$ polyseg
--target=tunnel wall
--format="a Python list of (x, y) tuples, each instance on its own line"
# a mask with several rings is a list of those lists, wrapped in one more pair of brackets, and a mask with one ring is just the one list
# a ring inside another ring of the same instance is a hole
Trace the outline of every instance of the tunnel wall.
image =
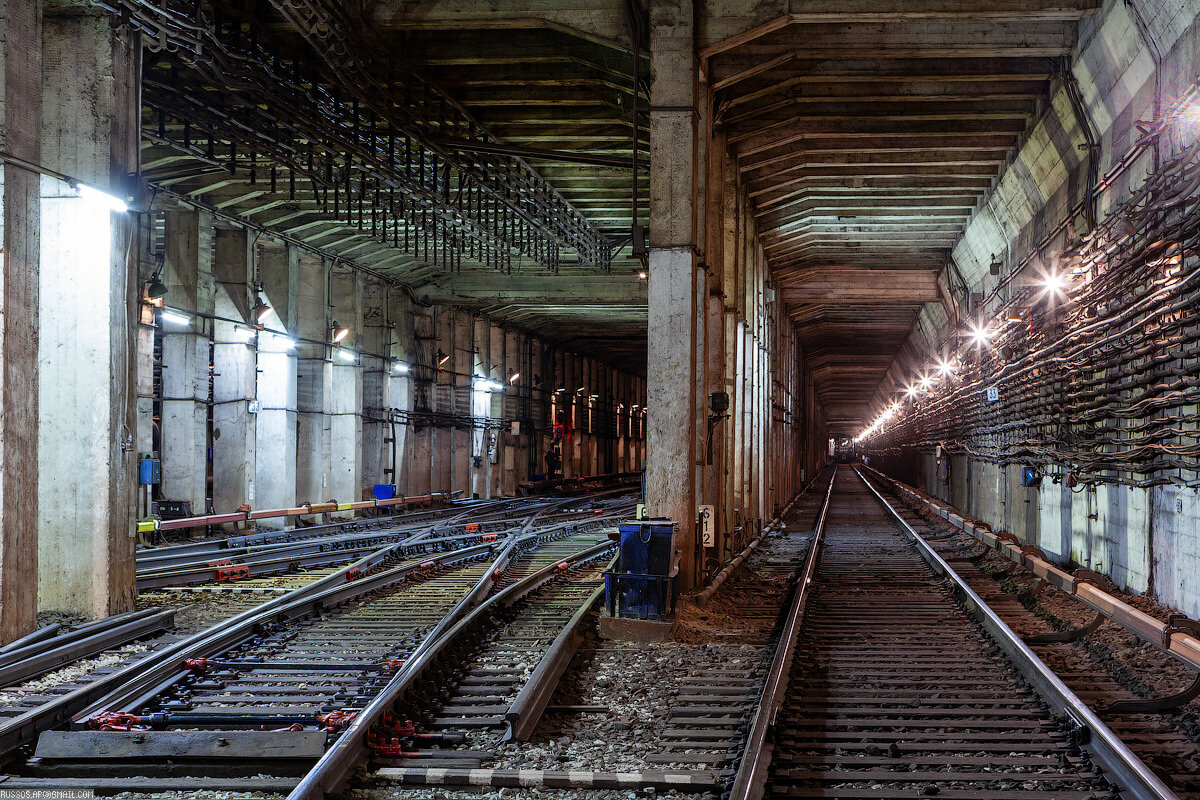
[[(1039, 546), (1056, 559), (1107, 573), (1119, 586), (1148, 594), (1193, 617), (1200, 614), (1200, 508), (1195, 438), (1197, 405), (1188, 381), (1196, 376), (1195, 333), (1196, 286), (1189, 276), (1198, 263), (1193, 247), (1148, 251), (1150, 239), (1188, 241), (1194, 205), (1173, 206), (1156, 229), (1137, 210), (1178, 190), (1194, 193), (1173, 171), (1178, 157), (1192, 158), (1198, 127), (1187, 111), (1200, 60), (1200, 2), (1116, 1), (1083, 23), (1070, 71), (1055, 82), (1052, 96), (990, 192), (975, 210), (945, 275), (955, 294), (953, 302), (926, 306), (910, 339), (928, 358), (879, 392), (877, 406), (893, 402), (894, 391), (940, 357), (965, 353), (958, 375), (932, 395), (907, 404), (899, 422), (870, 443), (873, 464), (995, 526)], [(1001, 331), (989, 353), (972, 352), (955, 337), (972, 321)], [(1059, 272), (1073, 275), (1072, 299), (1052, 308), (1037, 277)], [(1086, 332), (1124, 313), (1131, 321), (1119, 338), (1094, 343)], [(1183, 308), (1133, 313), (1134, 299), (1155, 291)], [(1081, 401), (1094, 386), (1115, 384), (1101, 400)], [(1022, 485), (1022, 470), (1029, 465), (1041, 476), (1034, 486)], [(1095, 182), (1095, 221), (1088, 214), (1089, 186)], [(1102, 297), (1101, 285), (1110, 282), (1125, 289)], [(1095, 177), (1089, 181), (1089, 153), (1096, 154)], [(997, 387), (999, 399), (988, 401), (987, 386)]]
[[(469, 497), (513, 496), (526, 482), (547, 476), (547, 454), (554, 448), (560, 455), (560, 476), (573, 477), (639, 471), (644, 454), (645, 380), (529, 332), (454, 306), (420, 304), (404, 289), (297, 247), (217, 223), (204, 211), (183, 209), (143, 218), (143, 283), (159, 268), (150, 253), (164, 251), (165, 305), (191, 317), (187, 325), (170, 324), (153, 305), (143, 306), (138, 345), (139, 399), (136, 450), (162, 459), (163, 479), (153, 499), (189, 501), (193, 513), (231, 511), (243, 504), (258, 508), (283, 508), (306, 502), (357, 501), (371, 496), (375, 484), (393, 484), (403, 496), (450, 491)], [(257, 335), (250, 325), (252, 304), (261, 299), (270, 308)], [(143, 489), (138, 512), (146, 515), (151, 492)], [(334, 327), (349, 329), (345, 338), (333, 345)]]

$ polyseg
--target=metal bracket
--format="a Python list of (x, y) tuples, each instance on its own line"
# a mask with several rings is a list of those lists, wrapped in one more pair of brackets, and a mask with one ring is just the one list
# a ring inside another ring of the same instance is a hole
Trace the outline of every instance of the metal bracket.
[(1198, 672), (1193, 681), (1187, 688), (1176, 694), (1154, 699), (1142, 700), (1124, 700), (1115, 702), (1106, 707), (1102, 713), (1125, 713), (1129, 714), (1158, 713), (1174, 710), (1200, 696), (1200, 672)]
[(1075, 641), (1095, 631), (1107, 619), (1101, 614), (1097, 613), (1095, 617), (1086, 625), (1066, 631), (1044, 633), (1025, 638), (1027, 644), (1067, 643)]

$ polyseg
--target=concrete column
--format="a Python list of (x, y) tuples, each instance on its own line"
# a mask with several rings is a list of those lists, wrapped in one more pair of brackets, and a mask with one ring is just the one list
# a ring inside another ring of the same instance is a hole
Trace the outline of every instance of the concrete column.
[[(435, 375), (435, 383), (429, 387), (431, 410), (443, 414), (452, 413), (456, 379), (454, 373), (458, 370), (455, 349), (455, 340), (452, 320), (453, 311), (445, 308), (435, 308), (433, 314), (432, 326), (436, 336), (435, 346), (431, 354)], [(447, 491), (453, 489), (453, 431), (449, 428), (435, 425), (428, 428), (430, 443), (430, 488), (434, 491)]]
[[(263, 322), (265, 329), (258, 335), (256, 390), (259, 408), (254, 424), (254, 507), (264, 509), (294, 507), (296, 503), (298, 384), (297, 353), (291, 337), (297, 329), (298, 289), (298, 255), (294, 248), (270, 242), (261, 242), (258, 246), (258, 276), (263, 285), (263, 300), (273, 308)], [(258, 521), (258, 527), (282, 528), (287, 521), (280, 518)]]
[[(351, 332), (333, 355), (330, 370), (330, 393), (328, 407), (330, 452), (328, 497), (343, 502), (355, 502), (363, 499), (361, 449), (363, 397), (363, 359), (360, 350), (363, 343), (362, 280), (357, 271), (334, 270), (330, 282), (333, 319), (340, 325), (349, 328)], [(344, 512), (346, 516), (352, 516), (352, 512)], [(347, 360), (351, 354), (356, 360)]]
[(328, 312), (328, 266), (323, 260), (301, 253), (298, 264), (298, 308), (297, 323), (299, 336), (310, 341), (298, 343), (297, 409), (298, 413), (296, 492), (298, 502), (323, 502), (332, 498), (329, 473), (331, 440), (329, 410), (332, 403), (332, 367), (329, 350), (332, 320)]
[[(395, 371), (390, 379), (389, 400), (389, 414), (396, 411), (408, 413), (413, 410), (413, 391), (414, 381), (421, 369), (417, 355), (413, 310), (411, 300), (405, 293), (397, 291), (388, 295), (389, 313), (392, 323), (390, 353), (397, 362), (404, 365), (405, 371)], [(417, 495), (412, 477), (416, 467), (415, 462), (413, 426), (408, 421), (389, 423), (387, 430), (388, 436), (393, 439), (389, 446), (388, 463), (395, 472), (391, 476), (397, 486), (397, 492), (406, 495)]]
[[(135, 385), (135, 335), (137, 307), (136, 227), (131, 216), (56, 179), (42, 180), (41, 265), (25, 277), (40, 282), (40, 321), (30, 329), (40, 334), (39, 385), (27, 398), (5, 402), (4, 424), (22, 420), (21, 407), (31, 398), (39, 405), (38, 419), (25, 422), (38, 441), (38, 456), (30, 462), (40, 498), (30, 506), (38, 512), (37, 534), (25, 533), (38, 546), (38, 580), (32, 570), (21, 579), (38, 589), (40, 608), (96, 617), (131, 609), (134, 601)], [(137, 93), (140, 40), (114, 31), (105, 13), (74, 10), (45, 16), (43, 33), (42, 163), (119, 197), (129, 196), (128, 175), (137, 169)], [(24, 326), (21, 312), (6, 310), (6, 343), (14, 325)], [(22, 48), (9, 39), (4, 45), (7, 58)], [(19, 454), (20, 447), (4, 442), (5, 458)], [(4, 490), (7, 509), (20, 506)], [(39, 346), (27, 343), (26, 352), (38, 354)], [(6, 236), (6, 261), (12, 257)]]
[[(39, 507), (39, 370), (40, 177), (8, 162), (2, 165), (3, 187), (2, 270), (0, 280), (0, 399), (4, 412), (0, 417), (0, 503), (6, 511), (0, 521), (0, 641), (9, 642), (34, 628), (37, 608), (38, 539)], [(42, 68), (42, 3), (25, 0), (0, 0), (0, 34), (3, 38), (0, 67), (4, 101), (0, 109), (0, 143), (5, 151), (35, 164), (41, 162)]]
[(362, 395), (361, 482), (363, 489), (369, 490), (376, 484), (394, 482), (391, 473), (391, 434), (388, 422), (392, 381), (396, 377), (391, 352), (391, 331), (387, 306), (389, 291), (388, 286), (378, 281), (365, 281), (362, 290), (362, 351), (382, 355), (382, 359), (372, 356), (365, 356), (361, 359)]
[[(207, 324), (202, 318), (194, 318), (185, 326), (162, 321), (162, 495), (164, 499), (190, 501), (193, 514), (205, 514), (207, 504), (208, 448), (207, 434), (210, 358)], [(163, 279), (168, 288), (165, 304), (189, 312), (213, 313), (212, 230), (211, 215), (206, 211), (182, 210), (167, 212), (165, 224), (165, 266)]]
[(252, 241), (244, 229), (218, 229), (215, 234), (213, 267), (215, 278), (214, 309), (217, 316), (225, 319), (214, 320), (213, 365), (213, 505), (216, 512), (227, 512), (255, 502), (255, 414), (250, 414), (250, 403), (255, 400), (257, 377), (253, 329), (247, 322), (252, 323), (254, 260)]
[(680, 584), (686, 591), (696, 582), (695, 541), (695, 481), (697, 376), (695, 203), (694, 196), (696, 124), (696, 67), (692, 3), (657, 0), (651, 3), (651, 146), (648, 359), (647, 396), (654, 398), (648, 413), (646, 488), (648, 510), (652, 516), (668, 517), (678, 523), (676, 549), (681, 553)]

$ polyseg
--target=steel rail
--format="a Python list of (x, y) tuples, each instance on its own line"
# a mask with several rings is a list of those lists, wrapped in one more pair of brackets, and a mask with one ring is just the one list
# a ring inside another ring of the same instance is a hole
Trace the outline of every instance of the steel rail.
[(74, 631), (4, 654), (0, 669), (0, 686), (13, 686), (73, 661), (91, 657), (112, 648), (122, 646), (134, 640), (165, 631), (173, 626), (175, 611), (156, 608), (124, 615), (100, 621), (109, 624), (85, 626)]
[(1120, 786), (1121, 795), (1129, 800), (1178, 800), (1177, 795), (1158, 778), (1108, 727), (969, 586), (926, 540), (917, 533), (856, 466), (855, 473), (916, 546), (919, 553), (932, 569), (946, 577), (966, 607), (1038, 693), (1060, 714), (1068, 718), (1075, 726), (1082, 745), (1103, 768), (1112, 782)]
[[(562, 677), (574, 656), (583, 638), (579, 630), (587, 616), (604, 595), (605, 588), (602, 583), (581, 603), (568, 622), (555, 638), (504, 715), (507, 729), (502, 737), (502, 741), (527, 741), (541, 718)], [(609, 570), (615, 563), (615, 558), (609, 564)]]
[[(419, 563), (398, 567), (355, 580), (354, 576), (384, 564), (404, 546), (400, 543), (376, 552), (313, 583), (273, 599), (171, 645), (123, 668), (58, 697), (0, 725), (0, 755), (33, 741), (40, 732), (124, 704), (187, 673), (181, 667), (186, 660), (216, 654), (253, 635), (258, 626), (273, 619), (300, 616), (403, 580), (423, 565)], [(493, 548), (495, 544), (482, 544), (432, 556), (424, 562), (447, 565), (477, 558)]]
[(494, 595), (476, 607), (436, 640), (427, 638), (399, 672), (358, 714), (338, 739), (288, 796), (288, 800), (323, 800), (327, 793), (335, 792), (342, 786), (365, 754), (367, 734), (431, 667), (470, 631), (485, 624), (494, 609), (516, 603), (555, 578), (561, 563), (576, 564), (593, 559), (616, 546), (612, 541), (606, 541), (576, 553), (531, 574)]
[(1073, 597), (1103, 617), (1112, 621), (1144, 641), (1169, 654), (1193, 669), (1200, 670), (1200, 639), (1190, 632), (1140, 611), (1102, 588), (1066, 572), (1022, 546), (1013, 544), (992, 532), (986, 524), (968, 519), (949, 506), (926, 496), (914, 489), (867, 466), (868, 471), (897, 491), (925, 504), (934, 512), (961, 530), (1065, 593)]
[(771, 747), (768, 743), (774, 732), (776, 718), (785, 698), (799, 629), (805, 612), (819, 558), (838, 469), (836, 463), (815, 526), (804, 564), (792, 588), (790, 604), (783, 622), (776, 649), (759, 702), (753, 715), (742, 757), (729, 794), (729, 800), (753, 800), (762, 797), (771, 760)]

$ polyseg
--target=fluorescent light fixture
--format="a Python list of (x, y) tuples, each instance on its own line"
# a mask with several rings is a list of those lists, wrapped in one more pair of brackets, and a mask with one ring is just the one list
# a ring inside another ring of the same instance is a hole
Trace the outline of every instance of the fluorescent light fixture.
[(353, 363), (357, 360), (357, 354), (352, 350), (337, 348), (337, 357), (344, 362)]
[(287, 352), (291, 350), (296, 346), (297, 341), (283, 334), (268, 331), (260, 335), (260, 348), (270, 352)]
[(191, 322), (191, 317), (181, 312), (170, 309), (163, 309), (161, 312), (161, 318), (163, 322), (173, 325), (180, 326), (189, 326)]
[(483, 377), (475, 377), (474, 386), (476, 390), (489, 393), (503, 390), (503, 384), (497, 382)]
[(406, 363), (401, 361), (397, 361), (393, 363), (393, 368), (395, 372), (403, 374), (408, 373), (411, 367)]
[(254, 339), (256, 331), (251, 329), (238, 326), (234, 328), (233, 336), (236, 341), (243, 343), (248, 343)]
[(120, 213), (124, 213), (129, 210), (126, 202), (120, 198), (86, 184), (81, 183), (77, 185), (78, 196), (101, 205), (113, 211)]
[(520, 376), (520, 372), (515, 372), (509, 376), (508, 381), (511, 384), (515, 384)]

